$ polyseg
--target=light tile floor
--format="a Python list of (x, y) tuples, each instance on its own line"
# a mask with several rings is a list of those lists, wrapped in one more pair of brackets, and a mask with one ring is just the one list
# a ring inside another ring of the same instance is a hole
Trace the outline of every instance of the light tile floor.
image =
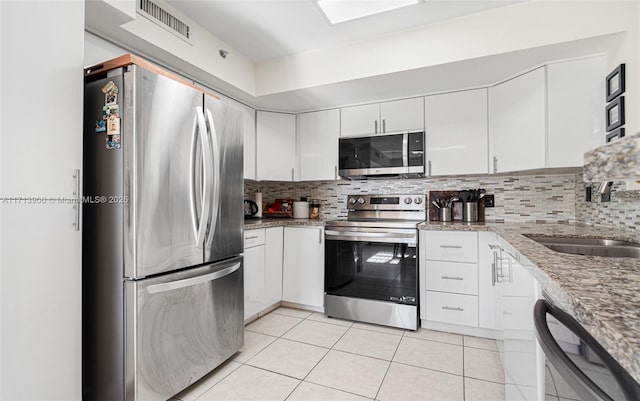
[(329, 318), (321, 314), (287, 308), (280, 308), (245, 327), (245, 347), (230, 360), (174, 398), (181, 401), (236, 400), (272, 400), (325, 401), (352, 400), (409, 401), (413, 400), (492, 401), (504, 400), (504, 380), (500, 358), (495, 341), (473, 337), (420, 329), (416, 332)]

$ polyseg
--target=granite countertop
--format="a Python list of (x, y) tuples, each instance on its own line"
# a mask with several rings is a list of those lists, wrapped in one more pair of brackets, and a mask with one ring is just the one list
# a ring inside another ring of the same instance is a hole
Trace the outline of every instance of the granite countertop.
[(305, 219), (283, 218), (252, 218), (244, 220), (244, 229), (247, 230), (275, 227), (306, 226), (324, 226), (326, 221), (323, 219)]
[(592, 238), (607, 238), (625, 240), (635, 240), (617, 230), (598, 228), (578, 223), (573, 224), (453, 223), (425, 222), (418, 226), (420, 230), (453, 231), (491, 231), (496, 233), (502, 238), (501, 245), (517, 259), (519, 263), (529, 270), (555, 302), (574, 316), (635, 379), (640, 382), (640, 259), (628, 258), (611, 258), (565, 254), (553, 251), (523, 235), (524, 234)]

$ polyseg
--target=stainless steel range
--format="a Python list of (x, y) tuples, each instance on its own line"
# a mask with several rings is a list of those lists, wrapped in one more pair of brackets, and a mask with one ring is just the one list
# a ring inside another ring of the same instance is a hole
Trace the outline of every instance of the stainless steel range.
[(329, 221), (325, 228), (325, 314), (329, 316), (414, 330), (418, 329), (418, 292), (417, 225), (426, 219), (426, 195), (351, 195), (347, 197), (348, 220)]

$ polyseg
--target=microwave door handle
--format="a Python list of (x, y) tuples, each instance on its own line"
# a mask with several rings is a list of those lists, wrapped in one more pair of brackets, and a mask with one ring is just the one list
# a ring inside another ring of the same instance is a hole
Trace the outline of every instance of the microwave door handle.
[(210, 150), (211, 164), (210, 162), (212, 187), (211, 194), (212, 200), (210, 220), (210, 227), (207, 239), (207, 246), (211, 247), (213, 243), (213, 240), (219, 215), (220, 201), (220, 176), (221, 162), (220, 151), (217, 133), (213, 117), (211, 111), (206, 109), (206, 114), (210, 136), (211, 145)]
[(409, 134), (405, 133), (403, 136), (402, 146), (403, 152), (403, 166), (408, 169), (409, 168), (408, 155), (408, 142), (409, 142), (408, 138)]

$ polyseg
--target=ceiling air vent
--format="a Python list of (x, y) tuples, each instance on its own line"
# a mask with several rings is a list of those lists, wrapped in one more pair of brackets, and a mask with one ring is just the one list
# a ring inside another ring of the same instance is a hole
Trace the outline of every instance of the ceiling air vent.
[(184, 39), (189, 40), (190, 38), (190, 27), (185, 23), (151, 0), (139, 0), (140, 7), (139, 8), (139, 13), (173, 33)]

